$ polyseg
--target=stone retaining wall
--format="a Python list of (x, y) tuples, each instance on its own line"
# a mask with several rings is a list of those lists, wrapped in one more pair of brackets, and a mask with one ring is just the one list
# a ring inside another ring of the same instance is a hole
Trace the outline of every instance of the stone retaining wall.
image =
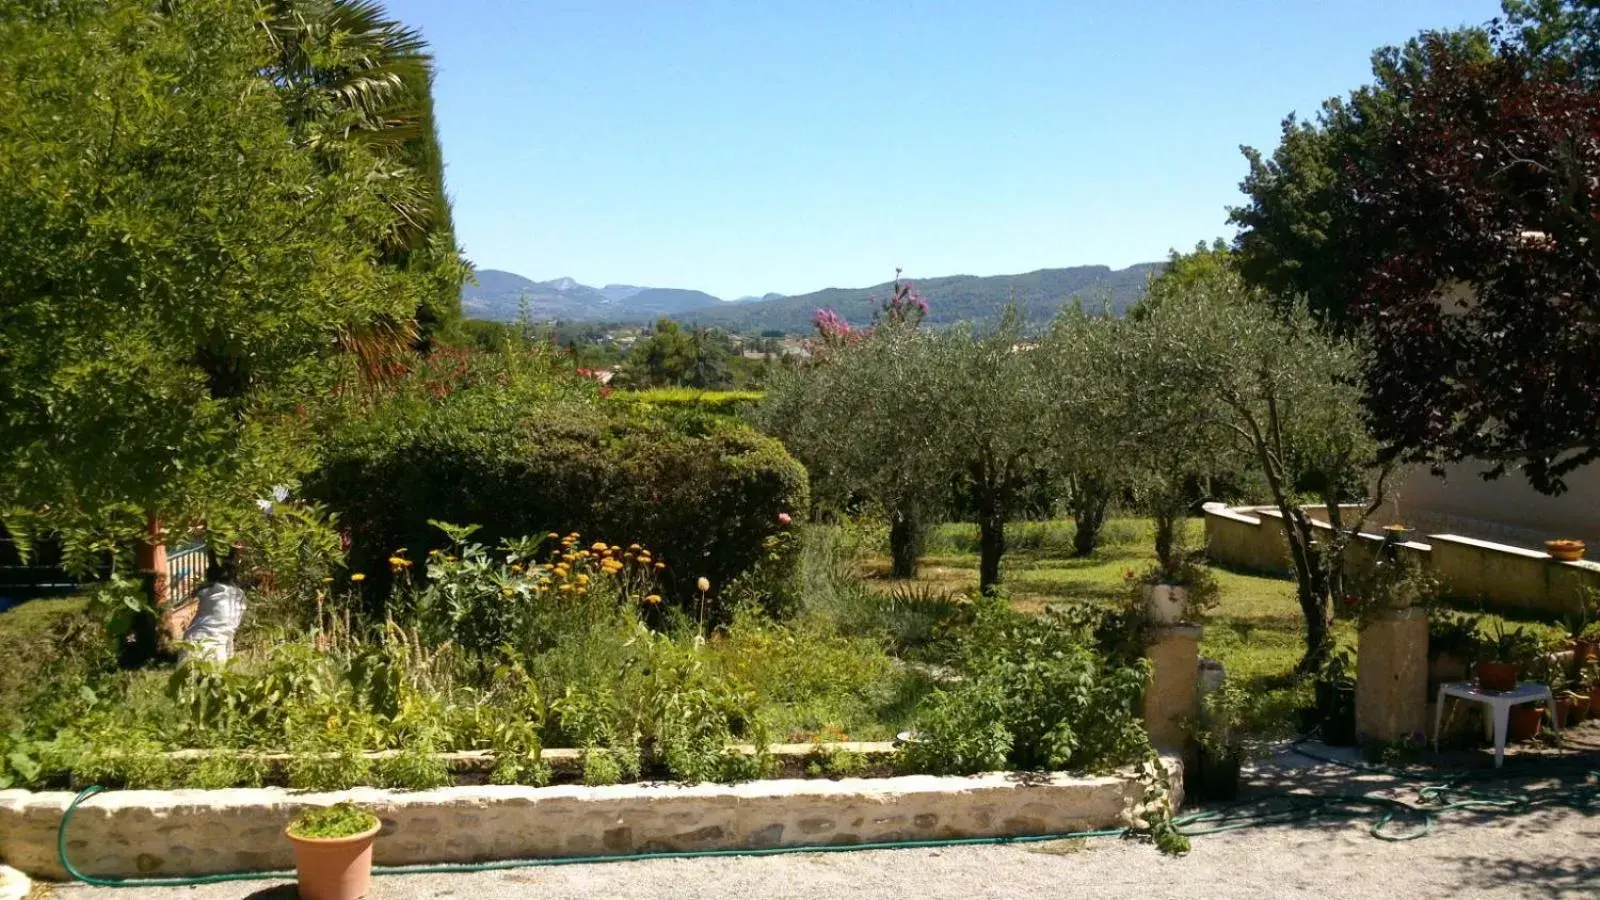
[[(1600, 590), (1600, 565), (1589, 561), (1561, 562), (1540, 551), (1450, 534), (1436, 534), (1399, 545), (1401, 553), (1430, 569), (1449, 597), (1495, 607), (1558, 616), (1573, 611), (1587, 590)], [(1207, 556), (1219, 564), (1270, 574), (1290, 574), (1283, 518), (1277, 510), (1262, 508), (1229, 508), (1217, 502), (1204, 506)], [(1377, 534), (1362, 534), (1350, 549), (1347, 561), (1353, 570), (1370, 563), (1383, 539)], [(1326, 522), (1314, 518), (1320, 507), (1311, 509), (1314, 527), (1321, 532), (1332, 532)]]
[[(736, 785), (649, 785), (525, 787), (478, 786), (407, 792), (363, 788), (338, 793), (300, 794), (277, 788), (255, 789), (109, 792), (89, 799), (73, 813), (67, 853), (82, 872), (102, 876), (172, 876), (292, 868), (291, 849), (282, 829), (303, 808), (350, 799), (372, 810), (384, 823), (374, 854), (377, 865), (457, 862), (685, 850), (741, 849), (930, 839), (1048, 834), (1122, 826), (1128, 810), (1142, 799), (1144, 786), (1130, 773), (1095, 778), (1056, 774), (1025, 776), (998, 773), (968, 778), (921, 776), (868, 779), (759, 781)], [(0, 859), (34, 876), (66, 879), (57, 857), (55, 835), (72, 793), (0, 791)], [(1171, 758), (1175, 807), (1181, 804), (1181, 766)]]

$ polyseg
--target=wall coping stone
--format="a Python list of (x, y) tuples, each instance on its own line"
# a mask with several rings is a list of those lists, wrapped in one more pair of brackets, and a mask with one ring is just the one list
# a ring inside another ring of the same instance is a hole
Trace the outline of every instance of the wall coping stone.
[[(620, 854), (662, 850), (727, 850), (1068, 833), (1124, 825), (1146, 793), (1135, 766), (1107, 775), (999, 772), (967, 777), (919, 775), (872, 778), (762, 780), (737, 784), (630, 784), (607, 786), (458, 786), (411, 792), (366, 787), (336, 792), (300, 793), (281, 788), (108, 792), (91, 797), (75, 811), (67, 845), (75, 866), (92, 875), (129, 877), (190, 875), (292, 868), (291, 849), (281, 830), (302, 809), (348, 800), (371, 809), (384, 823), (375, 851), (379, 866)], [(49, 878), (67, 877), (56, 855), (56, 831), (74, 793), (0, 790), (0, 858), (23, 872)], [(1182, 805), (1182, 762), (1167, 754), (1174, 810)]]

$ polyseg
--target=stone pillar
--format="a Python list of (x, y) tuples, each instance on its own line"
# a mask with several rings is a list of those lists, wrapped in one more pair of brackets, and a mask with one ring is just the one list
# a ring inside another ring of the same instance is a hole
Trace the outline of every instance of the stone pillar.
[(1144, 700), (1144, 717), (1152, 745), (1160, 749), (1182, 749), (1188, 737), (1187, 720), (1191, 720), (1198, 714), (1199, 653), (1197, 644), (1204, 630), (1198, 625), (1180, 625), (1153, 628), (1147, 654), (1151, 664), (1151, 673)]
[(1358, 738), (1363, 741), (1392, 741), (1425, 731), (1427, 724), (1428, 652), (1428, 627), (1425, 609), (1414, 607), (1401, 610), (1384, 610), (1377, 613), (1375, 619), (1360, 631), (1357, 658), (1356, 725)]

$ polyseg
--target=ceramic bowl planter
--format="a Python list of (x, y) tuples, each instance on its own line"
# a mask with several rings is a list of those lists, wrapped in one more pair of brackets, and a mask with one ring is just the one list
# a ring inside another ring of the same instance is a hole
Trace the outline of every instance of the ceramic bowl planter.
[(1514, 663), (1498, 661), (1486, 661), (1476, 663), (1474, 671), (1480, 690), (1492, 692), (1507, 692), (1515, 689), (1518, 677), (1518, 666)]
[(1579, 561), (1584, 557), (1586, 546), (1582, 540), (1553, 540), (1545, 542), (1546, 552), (1557, 561), (1571, 562)]
[(1183, 620), (1188, 607), (1188, 592), (1186, 587), (1180, 585), (1160, 584), (1146, 584), (1144, 588), (1145, 609), (1147, 618), (1151, 624), (1164, 626), (1180, 624)]
[[(284, 831), (293, 844), (298, 881), (299, 897), (303, 900), (359, 900), (367, 896), (370, 889), (373, 845), (382, 824), (376, 817), (343, 803), (338, 807), (314, 811), (296, 820)], [(346, 816), (344, 821), (367, 825), (361, 830), (346, 834), (355, 826), (307, 829), (306, 822), (337, 809)], [(334, 836), (307, 836), (307, 831), (314, 835), (332, 832)]]

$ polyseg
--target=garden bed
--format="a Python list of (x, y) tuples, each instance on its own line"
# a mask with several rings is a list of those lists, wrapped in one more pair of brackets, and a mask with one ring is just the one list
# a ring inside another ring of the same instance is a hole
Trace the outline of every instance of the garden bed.
[[(1100, 777), (1055, 773), (996, 773), (967, 777), (915, 776), (829, 780), (762, 780), (733, 785), (475, 786), (404, 792), (365, 788), (329, 793), (294, 793), (280, 788), (117, 792), (92, 797), (74, 812), (65, 845), (74, 865), (87, 874), (112, 877), (171, 876), (285, 869), (293, 863), (283, 828), (301, 809), (349, 799), (373, 811), (384, 821), (374, 862), (385, 865), (616, 855), (645, 852), (732, 850), (1055, 834), (1124, 826), (1145, 797), (1146, 785), (1131, 768)], [(57, 854), (57, 832), (73, 793), (0, 791), (0, 858), (35, 877), (67, 878)], [(1173, 809), (1181, 805), (1181, 762), (1168, 756)]]

